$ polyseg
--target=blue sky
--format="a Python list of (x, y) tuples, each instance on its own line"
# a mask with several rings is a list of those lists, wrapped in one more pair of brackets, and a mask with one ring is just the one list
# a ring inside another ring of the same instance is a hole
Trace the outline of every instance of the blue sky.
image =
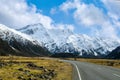
[(120, 37), (120, 1), (118, 0), (53, 0), (55, 1), (49, 0), (12, 0), (8, 2), (8, 0), (1, 0), (0, 3), (1, 6), (0, 11), (0, 23), (12, 28), (20, 28), (30, 24), (34, 24), (39, 23), (43, 24), (44, 27), (49, 28), (67, 29), (71, 29), (74, 33), (85, 34), (92, 36), (110, 37), (116, 39)]
[[(73, 13), (71, 9), (71, 14), (70, 14), (67, 15), (63, 12), (59, 10), (54, 14), (51, 14), (50, 12), (52, 8), (54, 8), (58, 9), (58, 7), (62, 4), (68, 0), (53, 0), (55, 1), (47, 0), (27, 0), (28, 5), (31, 6), (33, 4), (38, 8), (36, 9), (41, 10), (41, 13), (45, 15), (50, 16), (56, 23), (69, 24), (74, 24), (76, 28), (75, 29), (75, 33), (84, 33), (89, 34), (89, 31), (91, 31), (87, 28), (81, 27), (80, 28), (78, 24), (76, 24), (72, 16), (73, 15), (70, 15)], [(102, 9), (104, 9), (102, 10), (106, 13), (107, 12), (105, 8), (104, 7), (103, 3), (101, 1), (97, 0), (83, 0), (82, 2), (89, 5), (89, 4), (93, 4), (98, 7)]]
[(54, 8), (58, 8), (58, 6), (59, 6), (66, 1), (68, 0), (53, 0), (55, 1), (47, 0), (27, 0), (27, 2), (30, 6), (32, 4), (36, 5), (37, 9), (40, 10), (41, 10), (42, 14), (49, 16), (56, 22), (59, 23), (69, 23), (73, 22), (72, 18), (68, 16), (61, 11), (59, 11), (55, 14), (54, 15), (50, 13), (51, 9)]
[(30, 6), (32, 4), (36, 5), (37, 9), (40, 9), (44, 11), (42, 12), (48, 13), (49, 13), (49, 12), (51, 8), (59, 6), (61, 4), (67, 0), (53, 0), (55, 1), (47, 0), (27, 0), (27, 2)]
[[(57, 23), (68, 24), (73, 24), (75, 27), (75, 33), (81, 33), (90, 34), (92, 32), (91, 29), (91, 28), (84, 27), (80, 27), (80, 26), (84, 26), (85, 25), (80, 25), (76, 23), (72, 15), (73, 15), (74, 11), (74, 9), (71, 9), (69, 12), (69, 14), (65, 14), (63, 11), (59, 10), (60, 5), (61, 5), (66, 2), (66, 3), (70, 1), (73, 3), (74, 3), (74, 0), (53, 0), (55, 1), (47, 0), (27, 0), (27, 2), (30, 6), (32, 4), (36, 5), (37, 9), (41, 10), (42, 11), (41, 13), (50, 17)], [(102, 2), (104, 1), (98, 0), (78, 0), (82, 5), (82, 3), (87, 5), (91, 5), (91, 4), (100, 9), (103, 13), (103, 14), (107, 14), (108, 12), (106, 5)], [(50, 13), (52, 8), (56, 9), (56, 12), (53, 14)], [(95, 28), (98, 29), (100, 29), (100, 27)], [(80, 14), (82, 14), (81, 12)]]

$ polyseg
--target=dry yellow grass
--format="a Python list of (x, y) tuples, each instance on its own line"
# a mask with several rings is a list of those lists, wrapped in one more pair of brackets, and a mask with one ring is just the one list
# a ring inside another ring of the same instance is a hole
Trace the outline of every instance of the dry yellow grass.
[[(109, 66), (113, 67), (120, 68), (120, 60), (116, 60), (106, 59), (91, 59), (81, 58), (77, 58), (76, 61), (87, 62), (93, 63), (101, 65)], [(73, 60), (74, 60), (74, 58), (68, 58), (66, 59)]]
[[(0, 61), (6, 63), (12, 61), (10, 62), (14, 62), (12, 65), (13, 66), (7, 66), (0, 68), (0, 78), (2, 78), (4, 80), (19, 80), (17, 79), (18, 75), (21, 75), (25, 77), (26, 78), (28, 77), (26, 76), (21, 72), (17, 70), (20, 68), (23, 68), (25, 70), (29, 70), (32, 74), (36, 73), (34, 74), (38, 73), (37, 74), (43, 73), (39, 70), (33, 70), (26, 67), (26, 64), (30, 62), (31, 63), (33, 63), (38, 66), (42, 66), (49, 70), (50, 68), (50, 70), (54, 70), (57, 75), (51, 80), (72, 80), (72, 68), (71, 64), (63, 62), (60, 61), (56, 59), (56, 60), (44, 58), (36, 57), (20, 57), (13, 56), (9, 57), (0, 57)], [(18, 64), (14, 64), (16, 61), (16, 63), (20, 63)]]

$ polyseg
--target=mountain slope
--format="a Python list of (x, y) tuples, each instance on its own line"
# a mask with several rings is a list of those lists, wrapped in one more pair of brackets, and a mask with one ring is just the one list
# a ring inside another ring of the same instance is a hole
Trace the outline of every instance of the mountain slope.
[(109, 54), (109, 52), (110, 52), (118, 46), (120, 45), (120, 42), (116, 40), (106, 39), (108, 38), (93, 37), (93, 38), (88, 36), (84, 34), (76, 34), (69, 36), (69, 39), (68, 40), (70, 44), (71, 42), (78, 51), (79, 53), (80, 51), (80, 55), (88, 56), (91, 55), (100, 56)]
[(35, 24), (31, 25), (28, 25), (25, 27), (17, 30), (20, 31), (31, 36), (39, 42), (40, 44), (41, 45), (48, 48), (48, 50), (52, 51), (50, 52), (55, 52), (55, 49), (57, 49), (57, 46), (53, 39), (52, 39), (48, 33), (48, 31), (44, 28), (42, 24)]
[(15, 54), (16, 53), (11, 47), (8, 43), (7, 41), (2, 41), (4, 40), (0, 39), (0, 54), (1, 56), (5, 56), (11, 54)]
[(31, 36), (35, 39), (41, 44), (42, 44), (42, 46), (46, 47), (50, 52), (55, 53), (75, 53), (80, 55), (81, 56), (86, 56), (84, 57), (93, 56), (104, 56), (110, 53), (110, 51), (111, 51), (120, 45), (120, 40), (116, 40), (112, 39), (104, 38), (98, 36), (96, 37), (90, 37), (84, 34), (74, 34), (71, 30), (67, 29), (59, 29), (55, 28), (49, 29), (45, 28), (42, 24), (32, 24), (34, 25), (29, 25), (23, 28), (17, 30), (20, 31), (23, 33), (27, 33), (26, 34)]
[(106, 58), (116, 59), (120, 59), (120, 46), (118, 47), (111, 52), (111, 53), (106, 56)]
[(70, 44), (67, 43), (67, 40), (68, 36), (72, 34), (73, 33), (69, 30), (52, 29), (47, 29), (41, 24), (32, 24), (34, 25), (29, 25), (23, 28), (17, 30), (27, 34), (31, 36), (35, 39), (41, 44), (49, 50), (50, 52), (55, 53), (67, 52), (71, 52), (73, 48), (73, 52), (75, 51), (74, 47)]
[[(40, 44), (29, 36), (19, 32), (15, 30), (9, 28), (1, 24), (0, 25), (0, 37), (3, 41), (7, 41), (9, 45), (10, 45), (12, 49), (21, 55), (26, 56), (41, 56), (48, 55), (49, 52), (48, 52), (46, 48), (40, 46)], [(17, 53), (16, 55), (18, 55)]]

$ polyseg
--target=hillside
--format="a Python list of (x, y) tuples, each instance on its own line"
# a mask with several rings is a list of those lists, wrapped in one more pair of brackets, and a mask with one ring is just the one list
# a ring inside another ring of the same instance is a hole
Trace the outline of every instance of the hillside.
[[(50, 52), (44, 47), (43, 47), (36, 41), (29, 36), (21, 33), (13, 29), (7, 27), (1, 24), (0, 25), (0, 38), (1, 40), (6, 42), (6, 45), (1, 44), (1, 46), (8, 46), (11, 51), (10, 47), (11, 49), (12, 47), (12, 52), (13, 50), (17, 53), (13, 55), (29, 56), (48, 56)], [(6, 56), (9, 52), (9, 49), (7, 54), (7, 50), (6, 52)]]
[(13, 54), (14, 55), (16, 53), (10, 46), (7, 42), (8, 41), (2, 41), (4, 40), (0, 39), (0, 55), (3, 56), (8, 56), (6, 55)]
[(106, 58), (116, 59), (120, 59), (120, 46), (115, 49), (109, 54), (108, 54)]

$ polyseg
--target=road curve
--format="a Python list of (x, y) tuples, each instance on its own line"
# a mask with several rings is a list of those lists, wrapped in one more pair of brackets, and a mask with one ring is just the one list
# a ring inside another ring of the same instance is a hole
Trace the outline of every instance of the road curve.
[(73, 80), (120, 80), (120, 69), (110, 67), (106, 66), (98, 65), (90, 63), (85, 62), (71, 61), (67, 60), (63, 60), (63, 61), (71, 63), (74, 67), (73, 70)]

